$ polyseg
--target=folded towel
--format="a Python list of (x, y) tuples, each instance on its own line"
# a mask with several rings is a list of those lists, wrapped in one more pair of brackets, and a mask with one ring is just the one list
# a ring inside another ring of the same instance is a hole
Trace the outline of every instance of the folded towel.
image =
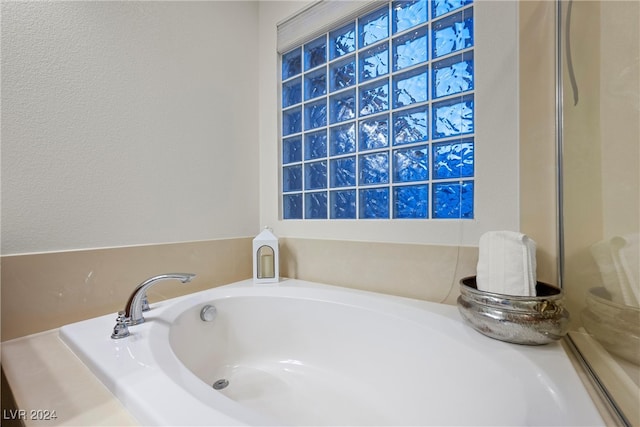
[(491, 231), (482, 235), (479, 242), (479, 255), (476, 281), (478, 290), (508, 295), (525, 296), (536, 296), (536, 243), (527, 236), (521, 233), (509, 231)]

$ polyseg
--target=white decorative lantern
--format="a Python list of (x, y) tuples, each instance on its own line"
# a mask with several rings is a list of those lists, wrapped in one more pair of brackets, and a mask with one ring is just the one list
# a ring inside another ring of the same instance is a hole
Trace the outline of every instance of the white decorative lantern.
[(273, 234), (269, 228), (265, 227), (265, 229), (257, 236), (253, 239), (253, 277), (254, 283), (275, 283), (279, 281), (279, 249), (277, 237)]

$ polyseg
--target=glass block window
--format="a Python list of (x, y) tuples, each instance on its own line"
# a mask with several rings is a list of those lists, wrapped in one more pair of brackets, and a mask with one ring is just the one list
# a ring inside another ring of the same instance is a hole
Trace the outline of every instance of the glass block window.
[(281, 177), (281, 203), (283, 219), (319, 219), (332, 220), (355, 219), (414, 219), (433, 220), (474, 219), (475, 129), (474, 29), (473, 0), (392, 0), (351, 20), (281, 55), (280, 109)]

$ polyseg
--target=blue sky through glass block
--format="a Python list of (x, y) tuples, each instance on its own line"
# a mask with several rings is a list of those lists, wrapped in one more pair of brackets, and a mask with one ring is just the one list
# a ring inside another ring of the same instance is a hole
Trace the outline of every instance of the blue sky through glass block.
[(386, 79), (382, 81), (359, 89), (359, 111), (361, 116), (364, 116), (388, 110), (389, 108), (389, 85)]
[(305, 73), (305, 100), (313, 99), (326, 94), (327, 90), (327, 84), (326, 73), (324, 69), (320, 69), (320, 70), (309, 73)]
[(327, 192), (314, 192), (312, 193), (305, 193), (305, 219), (327, 219)]
[(288, 195), (283, 195), (283, 219), (302, 219), (302, 194), (292, 194)]
[(433, 120), (433, 138), (440, 138), (460, 135), (474, 132), (474, 102), (472, 96), (467, 96), (433, 104), (432, 110)]
[(361, 151), (382, 148), (388, 146), (389, 134), (388, 115), (381, 117), (380, 116), (370, 119), (361, 121), (359, 125), (360, 134), (359, 137), (359, 147)]
[(304, 167), (305, 176), (304, 183), (305, 190), (309, 190), (322, 189), (327, 187), (327, 165), (326, 161), (318, 161), (320, 162), (307, 163)]
[(455, 178), (472, 177), (474, 173), (474, 146), (473, 139), (466, 139), (459, 142), (452, 142), (433, 144), (433, 179), (446, 179)]
[(438, 183), (433, 184), (433, 218), (448, 218), (473, 219), (474, 191), (474, 185), (473, 181), (456, 182)]
[(394, 218), (428, 218), (428, 185), (424, 184), (425, 185), (418, 185), (394, 187), (393, 214)]
[(428, 140), (428, 106), (423, 106), (415, 108), (401, 111), (393, 114), (393, 119), (394, 145), (406, 144), (424, 141)]
[(282, 107), (286, 108), (302, 102), (302, 82), (300, 78), (295, 79), (290, 81), (283, 84), (282, 91)]
[(302, 57), (301, 48), (297, 48), (282, 56), (282, 80), (285, 80), (296, 75), (300, 74), (302, 71)]
[(342, 92), (330, 98), (330, 120), (331, 124), (348, 120), (355, 118), (356, 114), (356, 105), (355, 90), (351, 90), (346, 92)]
[(393, 34), (398, 33), (420, 24), (426, 22), (427, 18), (427, 0), (412, 1), (394, 1), (392, 5), (393, 15)]
[(330, 194), (330, 219), (356, 219), (356, 190), (342, 190), (340, 191), (332, 191)]
[(283, 112), (282, 117), (283, 122), (282, 127), (283, 136), (285, 136), (296, 133), (301, 132), (302, 128), (302, 117), (301, 108), (295, 108)]
[(306, 133), (304, 137), (305, 143), (305, 160), (310, 160), (319, 158), (326, 157), (327, 153), (327, 135), (326, 130), (322, 130), (322, 131), (310, 133)]
[(330, 188), (354, 186), (356, 185), (356, 164), (355, 157), (348, 157), (344, 158), (340, 158), (331, 160), (330, 165)]
[(353, 22), (344, 26), (337, 30), (331, 32), (329, 36), (330, 49), (330, 59), (334, 59), (352, 52), (356, 50), (355, 29), (355, 23)]
[(435, 58), (457, 51), (471, 47), (474, 43), (473, 26), (473, 9), (467, 9), (465, 10), (437, 21), (433, 24), (432, 39), (432, 48), (433, 52), (432, 56)]
[(423, 102), (428, 99), (428, 86), (427, 67), (422, 67), (399, 75), (394, 76), (393, 80), (394, 108), (400, 107)]
[(473, 52), (466, 52), (433, 64), (432, 71), (433, 81), (432, 85), (434, 98), (456, 94), (474, 89), (474, 59)]
[(424, 62), (428, 60), (427, 35), (427, 26), (418, 29), (393, 40), (393, 69), (398, 70)]
[(331, 92), (351, 86), (356, 83), (355, 64), (355, 57), (351, 57), (332, 64), (330, 71), (330, 90)]
[(292, 137), (294, 138), (283, 139), (283, 164), (298, 162), (302, 160), (302, 142), (300, 137)]
[(387, 74), (389, 71), (389, 56), (388, 45), (385, 43), (360, 53), (359, 68), (360, 81), (366, 81)]
[(435, 18), (462, 7), (472, 3), (473, 0), (432, 0), (432, 16)]
[(322, 100), (314, 103), (305, 105), (305, 130), (315, 129), (319, 127), (326, 126), (327, 122), (327, 112), (326, 99), (322, 99)]
[(428, 160), (428, 146), (424, 145), (423, 146), (394, 150), (393, 159), (393, 178), (394, 182), (425, 181), (429, 179)]
[(298, 165), (299, 166), (291, 166), (283, 168), (283, 192), (302, 191), (302, 167)]
[(389, 182), (389, 156), (388, 152), (381, 152), (379, 153), (375, 153), (359, 156), (359, 184), (362, 185), (383, 184)]
[(473, 218), (475, 103), (473, 6), (471, 0), (393, 0), (386, 5), (333, 29), (283, 55), (281, 65), (281, 151), (282, 206), (284, 219), (429, 218)]
[(326, 50), (326, 34), (309, 43), (305, 44), (304, 48), (305, 70), (309, 70), (325, 63), (327, 59)]
[(355, 123), (345, 125), (332, 127), (330, 131), (330, 155), (340, 155), (355, 152), (356, 145), (356, 140)]
[(377, 188), (359, 190), (360, 210), (359, 216), (363, 219), (384, 219), (389, 218), (389, 187)]
[(359, 19), (359, 48), (372, 44), (389, 36), (389, 30), (388, 7), (386, 6)]

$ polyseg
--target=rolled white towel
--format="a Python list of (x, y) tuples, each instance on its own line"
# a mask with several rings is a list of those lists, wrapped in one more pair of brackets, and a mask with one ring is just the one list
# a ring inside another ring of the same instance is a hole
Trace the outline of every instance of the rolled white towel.
[(491, 231), (482, 235), (479, 242), (479, 257), (477, 267), (476, 285), (479, 290), (507, 295), (524, 296), (536, 296), (536, 242), (524, 234), (510, 231)]

